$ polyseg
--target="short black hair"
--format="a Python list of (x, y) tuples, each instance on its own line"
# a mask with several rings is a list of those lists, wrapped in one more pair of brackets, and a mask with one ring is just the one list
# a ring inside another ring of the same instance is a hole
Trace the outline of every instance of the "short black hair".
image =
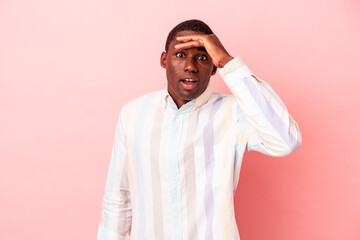
[(213, 34), (212, 30), (210, 28), (207, 24), (200, 20), (194, 19), (190, 19), (192, 20), (187, 20), (182, 22), (177, 25), (169, 32), (166, 42), (165, 47), (165, 51), (169, 51), (168, 50), (170, 43), (174, 38), (177, 33), (181, 31), (189, 30), (199, 32), (201, 32), (205, 34)]

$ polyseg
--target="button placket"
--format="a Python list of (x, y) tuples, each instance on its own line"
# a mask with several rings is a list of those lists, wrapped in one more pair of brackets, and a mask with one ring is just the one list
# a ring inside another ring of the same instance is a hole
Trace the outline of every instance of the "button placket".
[(182, 119), (178, 112), (174, 117), (172, 129), (172, 137), (170, 141), (169, 164), (169, 178), (171, 206), (172, 212), (172, 216), (173, 230), (172, 239), (181, 239), (182, 233), (182, 223), (181, 210), (180, 212), (181, 207), (181, 203), (179, 173), (178, 157), (179, 153), (178, 154), (179, 149), (178, 148), (180, 143), (181, 137), (182, 123)]

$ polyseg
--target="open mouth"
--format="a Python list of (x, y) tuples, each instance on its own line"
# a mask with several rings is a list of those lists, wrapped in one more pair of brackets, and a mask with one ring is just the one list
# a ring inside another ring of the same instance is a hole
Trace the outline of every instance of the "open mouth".
[(190, 90), (192, 89), (197, 85), (198, 81), (198, 80), (193, 79), (189, 78), (185, 78), (187, 79), (181, 79), (180, 81), (182, 85), (185, 89)]

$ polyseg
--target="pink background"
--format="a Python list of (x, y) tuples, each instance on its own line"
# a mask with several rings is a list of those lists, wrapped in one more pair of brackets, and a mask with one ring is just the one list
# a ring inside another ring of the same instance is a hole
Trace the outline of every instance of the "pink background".
[[(178, 22), (191, 18), (199, 18), (208, 23), (230, 53), (243, 59), (256, 75), (269, 83), (281, 97), (300, 126), (303, 137), (303, 146), (295, 153), (285, 158), (272, 158), (256, 153), (245, 154), (238, 190), (235, 197), (237, 220), (242, 240), (308, 240), (356, 240), (360, 239), (360, 121), (360, 92), (360, 3), (356, 0), (304, 0), (300, 1), (274, 0), (221, 1), (205, 0), (195, 2), (188, 0), (173, 2), (169, 1), (61, 0), (0, 0), (0, 239), (36, 239), (40, 240), (95, 239), (116, 122), (121, 106), (131, 99), (166, 86), (165, 70), (160, 67), (159, 60), (168, 33)], [(217, 91), (229, 92), (217, 74), (213, 79)]]

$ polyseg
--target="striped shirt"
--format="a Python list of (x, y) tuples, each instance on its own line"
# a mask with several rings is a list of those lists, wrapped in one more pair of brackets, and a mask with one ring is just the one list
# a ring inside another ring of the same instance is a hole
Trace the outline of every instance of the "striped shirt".
[(253, 75), (240, 58), (236, 57), (218, 71), (234, 95), (213, 93), (211, 83), (199, 97), (185, 104), (179, 110), (166, 90), (151, 93), (130, 102), (123, 107), (117, 124), (113, 148), (106, 185), (102, 209), (102, 218), (98, 230), (98, 240), (126, 239), (143, 240), (162, 239), (181, 240), (214, 239), (225, 240), (240, 239), (234, 212), (234, 194), (238, 183), (241, 165), (244, 152), (254, 150), (273, 156), (284, 156), (296, 150), (301, 144), (301, 134), (297, 124), (289, 114), (284, 104), (268, 84)]

